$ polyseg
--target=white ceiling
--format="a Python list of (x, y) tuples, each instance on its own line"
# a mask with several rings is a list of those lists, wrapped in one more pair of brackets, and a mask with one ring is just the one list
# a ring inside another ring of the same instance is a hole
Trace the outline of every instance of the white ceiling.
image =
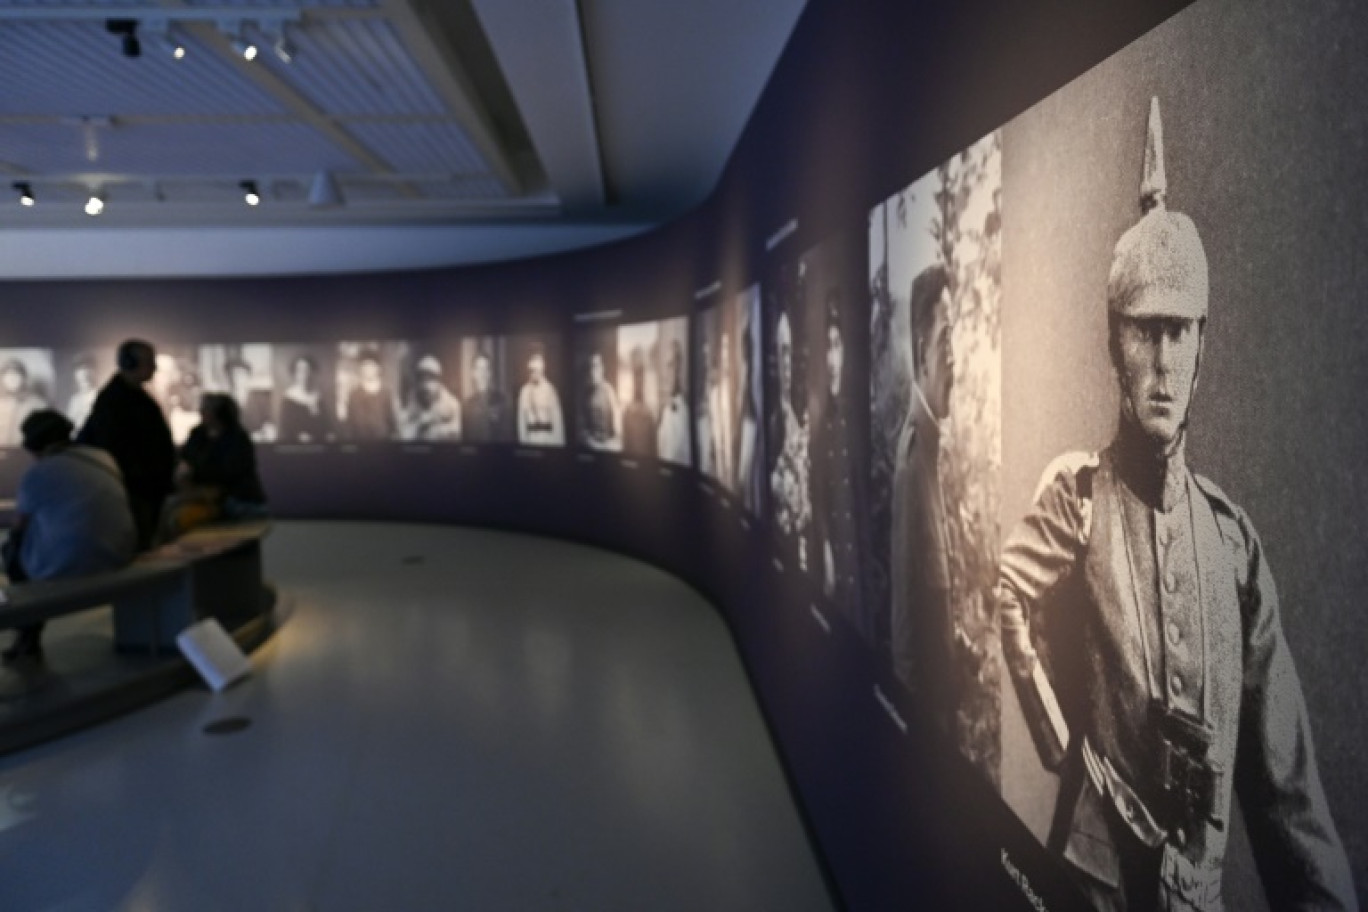
[[(714, 185), (803, 7), (803, 0), (311, 0), (285, 4), (259, 0), (0, 0), (0, 278), (288, 274), (443, 266), (522, 257), (600, 243), (643, 231), (701, 202)], [(342, 205), (310, 205), (310, 188), (320, 171), (328, 171), (341, 191)], [(141, 55), (127, 58), (107, 19), (136, 20)], [(259, 45), (261, 53), (249, 63), (230, 44), (236, 33)], [(282, 32), (295, 47), (291, 62), (282, 62), (269, 46)], [(263, 201), (254, 208), (243, 203), (242, 181), (256, 181)], [(90, 218), (81, 209), (93, 191), (105, 198), (105, 213)], [(21, 207), (15, 181), (30, 183), (37, 205)], [(186, 47), (185, 59), (173, 60), (158, 31)]]

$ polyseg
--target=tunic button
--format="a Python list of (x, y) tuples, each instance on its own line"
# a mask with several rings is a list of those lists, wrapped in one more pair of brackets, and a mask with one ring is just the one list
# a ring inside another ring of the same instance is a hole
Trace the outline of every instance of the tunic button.
[(1176, 621), (1170, 621), (1167, 628), (1167, 632), (1169, 643), (1173, 646), (1178, 646), (1182, 639), (1182, 634), (1181, 629)]
[(1175, 696), (1182, 694), (1184, 688), (1183, 679), (1177, 674), (1173, 674), (1170, 680), (1170, 686), (1171, 690)]
[(1174, 574), (1171, 571), (1165, 574), (1164, 583), (1165, 588), (1170, 594), (1175, 591), (1177, 584)]
[(1181, 828), (1176, 829), (1173, 835), (1174, 844), (1180, 848), (1185, 846), (1187, 841), (1187, 837), (1184, 829), (1180, 827)]

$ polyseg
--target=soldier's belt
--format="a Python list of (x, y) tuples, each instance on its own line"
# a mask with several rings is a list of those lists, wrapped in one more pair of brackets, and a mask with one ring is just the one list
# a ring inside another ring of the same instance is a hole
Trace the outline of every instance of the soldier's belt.
[(1097, 752), (1086, 737), (1082, 741), (1083, 762), (1088, 775), (1097, 791), (1108, 798), (1121, 819), (1142, 844), (1155, 849), (1168, 841), (1182, 849), (1199, 827), (1209, 823), (1220, 828), (1223, 822), (1211, 811), (1216, 789), (1216, 771), (1204, 766), (1204, 771), (1193, 770), (1188, 756), (1180, 756), (1166, 745), (1161, 750), (1160, 769), (1167, 769), (1160, 787), (1165, 799), (1152, 805), (1144, 802), (1108, 759)]

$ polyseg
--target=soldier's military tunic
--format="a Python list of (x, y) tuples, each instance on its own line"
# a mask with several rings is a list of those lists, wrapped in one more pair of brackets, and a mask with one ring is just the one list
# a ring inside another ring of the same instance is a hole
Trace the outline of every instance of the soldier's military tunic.
[(1319, 780), (1302, 692), (1281, 626), (1277, 593), (1259, 540), (1247, 516), (1212, 483), (1188, 470), (1181, 451), (1164, 462), (1132, 458), (1116, 443), (1099, 454), (1062, 456), (1045, 473), (1033, 509), (1008, 540), (1002, 556), (998, 600), (1005, 658), (1043, 760), (1060, 771), (1061, 787), (1049, 845), (1072, 865), (1085, 892), (1099, 909), (1221, 909), (1221, 876), (1230, 826), (1232, 793), (1239, 797), (1268, 898), (1274, 909), (1357, 909), (1348, 868)]

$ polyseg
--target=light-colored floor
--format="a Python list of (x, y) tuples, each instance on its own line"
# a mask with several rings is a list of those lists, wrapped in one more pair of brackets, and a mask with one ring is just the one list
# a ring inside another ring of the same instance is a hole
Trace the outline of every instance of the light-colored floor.
[[(443, 910), (827, 910), (832, 906), (728, 634), (714, 610), (682, 583), (640, 563), (570, 544), (474, 530), (375, 524), (280, 523), (267, 546), (268, 572), (281, 590), (282, 628), (255, 657), (255, 676), (221, 696), (198, 689), (60, 741), (0, 760), (0, 908), (5, 912)], [(247, 716), (252, 725), (237, 734), (205, 735), (205, 724), (227, 716)]]

